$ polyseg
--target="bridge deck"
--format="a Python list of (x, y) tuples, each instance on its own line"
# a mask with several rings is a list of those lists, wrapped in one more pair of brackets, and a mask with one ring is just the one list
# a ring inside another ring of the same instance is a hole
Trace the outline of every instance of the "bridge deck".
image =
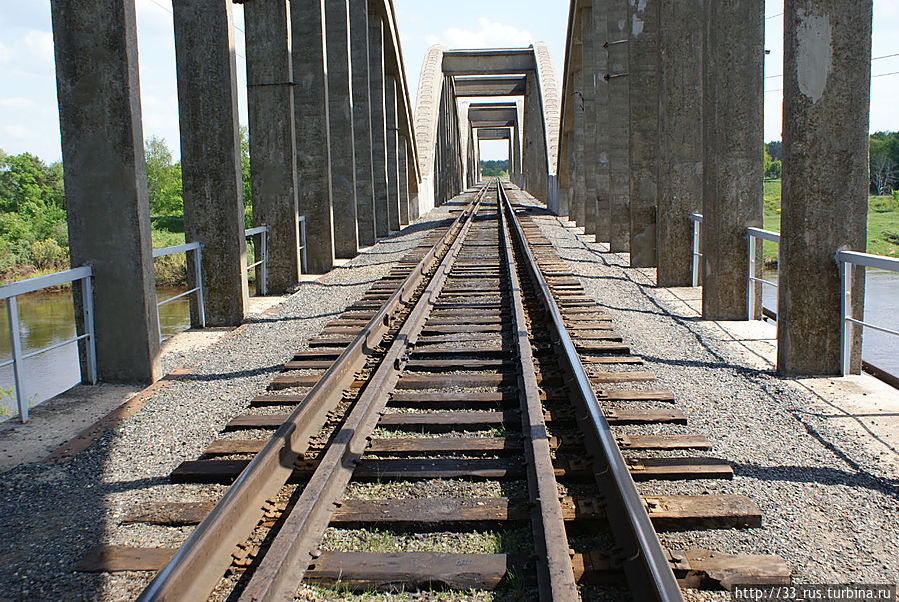
[[(712, 454), (732, 461), (734, 481), (655, 482), (638, 487), (654, 494), (734, 493), (751, 496), (764, 511), (763, 527), (736, 534), (728, 531), (661, 533), (663, 544), (679, 549), (701, 547), (734, 553), (781, 554), (795, 570), (797, 582), (882, 582), (899, 571), (899, 542), (883, 534), (899, 532), (897, 469), (899, 394), (870, 377), (790, 380), (773, 376), (773, 325), (762, 323), (713, 323), (699, 319), (696, 289), (655, 289), (652, 270), (631, 269), (625, 256), (601, 252), (603, 246), (585, 242), (571, 224), (545, 212), (524, 193), (512, 192), (513, 201), (534, 205), (534, 218), (592, 297), (601, 303), (626, 335), (626, 343), (646, 360), (644, 369), (659, 376), (645, 388), (675, 390), (677, 408), (689, 415), (690, 427), (633, 425), (627, 428), (630, 435), (701, 432), (713, 443)], [(178, 463), (197, 457), (230, 418), (242, 414), (253, 395), (262, 391), (284, 359), (363, 291), (452, 208), (446, 205), (400, 234), (378, 244), (359, 258), (316, 281), (302, 284), (296, 294), (209, 346), (170, 354), (165, 361), (170, 368), (187, 365), (178, 382), (168, 381), (140, 399), (141, 409), (122, 413), (119, 426), (96, 444), (63, 463), (22, 465), (5, 472), (0, 510), (16, 531), (2, 533), (17, 554), (0, 568), (0, 590), (12, 592), (26, 587), (49, 598), (81, 592), (98, 598), (124, 596), (120, 582), (108, 575), (73, 574), (67, 559), (75, 560), (96, 543), (173, 546), (185, 538), (182, 530), (119, 524), (122, 513), (137, 502), (172, 501), (175, 490), (165, 478)], [(38, 419), (15, 428), (34, 440), (51, 435), (45, 422)], [(68, 514), (60, 517), (58, 499), (66, 499)], [(622, 402), (602, 401), (610, 408), (622, 409)], [(101, 388), (96, 399), (85, 404), (100, 404)], [(626, 402), (629, 409), (646, 402)]]

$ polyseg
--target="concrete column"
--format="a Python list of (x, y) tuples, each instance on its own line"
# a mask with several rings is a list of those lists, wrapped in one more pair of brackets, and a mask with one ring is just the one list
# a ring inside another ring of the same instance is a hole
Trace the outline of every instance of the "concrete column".
[[(185, 237), (188, 242), (201, 242), (206, 324), (212, 326), (236, 325), (243, 321), (248, 300), (244, 214), (241, 171), (236, 69), (232, 21), (232, 4), (230, 0), (174, 0), (173, 4), (180, 128)], [(196, 286), (188, 269), (189, 286)], [(192, 323), (196, 323), (196, 312), (192, 306)]]
[(629, 137), (630, 265), (636, 267), (652, 267), (657, 265), (656, 230), (655, 212), (658, 193), (659, 137), (659, 68), (658, 43), (659, 21), (659, 0), (630, 0), (628, 7), (629, 39), (628, 48), (629, 112)]
[(390, 232), (388, 215), (387, 168), (387, 154), (385, 100), (384, 29), (383, 22), (378, 14), (369, 14), (369, 71), (371, 115), (373, 190), (375, 205), (375, 217), (376, 237), (381, 238), (388, 236)]
[(605, 45), (607, 50), (608, 104), (609, 115), (616, 118), (608, 120), (608, 148), (610, 189), (610, 251), (615, 252), (628, 252), (630, 247), (629, 182), (628, 148), (629, 128), (628, 119), (623, 117), (628, 114), (629, 85), (628, 70), (628, 55), (627, 0), (607, 0), (607, 41)]
[(387, 190), (389, 227), (391, 231), (398, 231), (401, 227), (399, 208), (398, 162), (397, 99), (397, 88), (395, 75), (387, 73), (384, 83), (385, 97), (385, 116), (387, 160)]
[(660, 79), (658, 211), (656, 228), (657, 232), (658, 260), (657, 280), (659, 286), (690, 286), (692, 274), (692, 225), (688, 217), (690, 213), (702, 211), (702, 139), (697, 130), (702, 121), (702, 56), (703, 0), (660, 0), (661, 26), (659, 32)]
[(332, 269), (335, 255), (331, 194), (328, 83), (326, 64), (324, 28), (325, 24), (323, 0), (312, 2), (291, 2), (291, 32), (294, 91), (298, 196), (299, 212), (306, 217), (307, 250), (307, 268), (310, 273), (323, 273)]
[[(841, 284), (834, 254), (838, 248), (865, 252), (868, 186), (868, 143), (871, 69), (872, 1), (845, 2), (838, 0), (787, 0), (785, 7), (784, 128), (784, 161), (778, 301), (778, 373), (790, 375), (840, 374)], [(864, 309), (864, 268), (853, 270), (852, 314), (860, 320)], [(861, 328), (853, 328), (851, 370), (857, 374), (861, 367)]]
[[(586, 196), (586, 178), (585, 173), (586, 163), (584, 155), (585, 147), (585, 123), (583, 89), (583, 74), (580, 64), (572, 76), (572, 84), (573, 94), (570, 98), (573, 114), (573, 130), (570, 135), (573, 143), (569, 164), (572, 170), (572, 179), (570, 189), (571, 195), (569, 207), (570, 218), (578, 226), (584, 227)], [(580, 52), (579, 47), (575, 47), (574, 52)]]
[[(133, 0), (53, 0), (51, 4), (58, 100), (71, 266), (92, 266), (94, 275), (94, 315), (98, 375), (101, 381), (150, 383), (160, 377), (158, 327), (140, 103), (135, 9)], [(81, 305), (80, 287), (75, 287), (76, 304)], [(82, 352), (82, 375), (87, 375)]]
[(570, 204), (571, 172), (570, 161), (571, 153), (570, 149), (572, 144), (570, 131), (565, 131), (563, 119), (559, 145), (559, 172), (558, 176), (559, 180), (558, 203), (557, 212), (559, 216), (568, 217), (570, 213)]
[(515, 167), (514, 171), (510, 173), (510, 178), (515, 185), (520, 186), (521, 182), (520, 173), (521, 175), (521, 159), (520, 136), (520, 126), (517, 126), (512, 129), (512, 152), (511, 154)]
[(596, 92), (595, 49), (595, 31), (593, 27), (593, 8), (586, 8), (580, 12), (582, 69), (581, 75), (584, 112), (584, 153), (582, 158), (585, 182), (584, 213), (584, 229), (586, 235), (591, 236), (590, 240), (596, 241), (597, 225), (597, 198), (596, 194), (597, 168), (599, 150), (596, 138), (598, 128), (595, 101)]
[[(295, 133), (292, 78), (293, 74), (289, 40), (289, 0), (258, 0), (244, 5), (246, 48), (251, 183), (253, 200), (253, 225), (267, 225), (267, 286), (269, 293), (282, 293), (298, 282), (301, 271), (301, 258), (298, 248), (298, 220), (296, 192)], [(257, 267), (257, 278), (261, 278), (261, 269)]]
[(409, 224), (409, 207), (408, 180), (407, 143), (404, 135), (399, 134), (398, 139), (398, 179), (399, 211), (400, 225), (404, 226)]
[(368, 40), (369, 30), (368, 0), (349, 0), (350, 12), (351, 65), (352, 70), (354, 154), (356, 168), (355, 177), (356, 188), (358, 241), (360, 246), (370, 246), (376, 242), (374, 189), (373, 182), (372, 108), (370, 100), (369, 57), (370, 52)]
[(603, 2), (595, 2), (592, 9), (593, 44), (592, 63), (592, 71), (594, 75), (594, 88), (592, 104), (592, 118), (594, 122), (592, 137), (594, 141), (594, 156), (593, 160), (596, 203), (595, 230), (596, 242), (608, 242), (610, 238), (610, 190), (609, 167), (609, 126), (610, 118), (608, 110), (608, 81), (604, 77), (608, 72), (607, 52), (603, 45), (607, 37), (607, 4)]
[(328, 86), (331, 177), (335, 258), (353, 258), (358, 252), (358, 239), (356, 217), (356, 196), (353, 123), (354, 119), (352, 77), (350, 64), (348, 0), (325, 0), (327, 75)]
[[(763, 212), (763, 99), (764, 0), (717, 0), (705, 3), (705, 28), (703, 72), (703, 206), (702, 245), (704, 257), (703, 280), (703, 318), (732, 320), (747, 318), (747, 273), (746, 226), (761, 227)], [(760, 274), (761, 262), (757, 262)]]

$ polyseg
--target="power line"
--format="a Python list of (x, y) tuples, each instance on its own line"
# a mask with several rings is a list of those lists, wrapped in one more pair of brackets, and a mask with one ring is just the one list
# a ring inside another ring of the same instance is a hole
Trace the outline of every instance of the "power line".
[[(155, 0), (149, 0), (154, 4), (160, 8), (168, 13), (173, 15), (173, 11), (171, 9)], [(236, 30), (239, 31), (245, 35), (245, 31), (243, 29), (232, 23), (232, 27)]]
[[(883, 59), (891, 58), (895, 57), (899, 57), (899, 53), (893, 53), (895, 54), (882, 55), (877, 57), (872, 57), (871, 62)], [(775, 75), (766, 76), (764, 79), (770, 79), (779, 78), (783, 77), (783, 74), (777, 74)], [(887, 75), (891, 75), (894, 73), (890, 73), (886, 74), (883, 74), (871, 76), (874, 77), (879, 77)]]
[(784, 14), (785, 13), (781, 12), (772, 15), (765, 18), (765, 20), (769, 20), (775, 18)]
[[(899, 70), (894, 72), (885, 73), (873, 75), (870, 78), (874, 78), (890, 76), (899, 75)], [(764, 90), (764, 93), (777, 92), (783, 91), (783, 87), (779, 89)]]

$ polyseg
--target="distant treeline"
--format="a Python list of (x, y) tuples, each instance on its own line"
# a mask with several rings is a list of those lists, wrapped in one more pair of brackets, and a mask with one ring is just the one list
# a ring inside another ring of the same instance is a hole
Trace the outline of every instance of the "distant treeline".
[(494, 177), (507, 176), (509, 168), (509, 160), (482, 160), (480, 161), (482, 176), (485, 177)]

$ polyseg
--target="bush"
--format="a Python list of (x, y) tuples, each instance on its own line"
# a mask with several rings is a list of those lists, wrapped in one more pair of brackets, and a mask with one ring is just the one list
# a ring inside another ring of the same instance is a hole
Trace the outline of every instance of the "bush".
[(30, 250), (30, 259), (32, 264), (39, 269), (56, 270), (68, 269), (69, 261), (68, 250), (60, 246), (53, 238), (32, 242)]

